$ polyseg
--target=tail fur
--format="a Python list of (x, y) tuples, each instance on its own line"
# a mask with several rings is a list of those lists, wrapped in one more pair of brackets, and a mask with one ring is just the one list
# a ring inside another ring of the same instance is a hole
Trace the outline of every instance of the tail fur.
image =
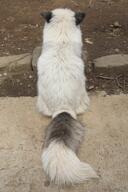
[(44, 170), (51, 181), (58, 185), (71, 184), (80, 183), (91, 178), (97, 178), (97, 176), (95, 172), (91, 167), (89, 164), (80, 161), (77, 156), (76, 154), (83, 137), (84, 133), (84, 131), (83, 127), (79, 122), (72, 118), (69, 114), (64, 112), (60, 114), (56, 117), (53, 120), (46, 130), (46, 136), (44, 146), (44, 150), (42, 155), (42, 159), (43, 165)]

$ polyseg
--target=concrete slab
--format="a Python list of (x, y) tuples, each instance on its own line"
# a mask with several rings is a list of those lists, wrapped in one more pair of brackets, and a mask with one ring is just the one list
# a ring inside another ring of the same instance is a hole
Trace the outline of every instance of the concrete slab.
[(128, 66), (128, 54), (116, 54), (112, 55), (109, 55), (98, 58), (94, 60), (95, 66), (95, 67), (99, 68), (118, 67)]
[(123, 192), (128, 192), (128, 95), (122, 95), (104, 96), (98, 95), (91, 96), (91, 105), (89, 110), (83, 115), (79, 117), (82, 123), (86, 124), (87, 130), (85, 139), (81, 147), (80, 153), (79, 155), (82, 160), (88, 162), (93, 166), (100, 176), (99, 182), (93, 180), (70, 188), (60, 189), (54, 186), (45, 186), (45, 177), (43, 172), (40, 158), (42, 149), (44, 130), (50, 119), (40, 116), (35, 109), (35, 104), (36, 98), (27, 97), (11, 98), (0, 98), (0, 171), (0, 192), (70, 192)]
[(6, 71), (12, 72), (24, 70), (30, 70), (31, 68), (31, 59), (32, 57), (30, 53), (24, 53), (26, 54), (14, 55), (10, 56), (0, 57), (0, 71), (4, 71), (8, 72)]

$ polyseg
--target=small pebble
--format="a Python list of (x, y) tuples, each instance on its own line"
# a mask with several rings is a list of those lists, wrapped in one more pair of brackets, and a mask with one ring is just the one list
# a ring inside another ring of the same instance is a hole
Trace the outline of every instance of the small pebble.
[(117, 47), (115, 50), (116, 53), (119, 53), (120, 51)]
[(94, 89), (94, 85), (90, 85), (88, 88), (88, 90), (90, 90)]
[(32, 75), (29, 75), (29, 78), (32, 79)]
[(20, 79), (15, 80), (19, 83), (20, 81)]
[(120, 28), (121, 26), (118, 21), (115, 21), (113, 25), (115, 28)]
[(4, 40), (5, 42), (7, 39), (7, 37), (5, 37)]
[(101, 91), (100, 93), (99, 91), (99, 95), (103, 97), (107, 96), (107, 93), (105, 91)]
[(85, 42), (88, 44), (93, 44), (93, 41), (89, 38), (85, 38)]

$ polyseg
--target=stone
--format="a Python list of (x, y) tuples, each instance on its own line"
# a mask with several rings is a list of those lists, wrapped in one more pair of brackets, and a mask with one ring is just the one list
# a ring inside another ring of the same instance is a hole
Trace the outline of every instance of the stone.
[(33, 50), (32, 59), (32, 66), (33, 70), (36, 70), (37, 68), (37, 62), (39, 57), (41, 53), (42, 48), (43, 47), (39, 46), (37, 47)]
[(119, 53), (120, 51), (117, 47), (115, 50), (116, 53)]
[(15, 72), (23, 70), (23, 71), (27, 70), (31, 70), (31, 55), (30, 53), (26, 53), (24, 54), (16, 55), (8, 56), (0, 57), (0, 71), (4, 71)]
[(104, 68), (119, 67), (128, 66), (128, 54), (116, 54), (112, 55), (109, 55), (98, 58), (94, 60), (94, 64), (96, 68)]
[(121, 26), (118, 21), (115, 21), (113, 26), (116, 28), (120, 28)]
[(107, 96), (107, 95), (106, 91), (97, 91), (97, 92), (99, 96), (103, 97)]
[(91, 90), (95, 88), (95, 86), (94, 85), (90, 85), (88, 88), (88, 90)]

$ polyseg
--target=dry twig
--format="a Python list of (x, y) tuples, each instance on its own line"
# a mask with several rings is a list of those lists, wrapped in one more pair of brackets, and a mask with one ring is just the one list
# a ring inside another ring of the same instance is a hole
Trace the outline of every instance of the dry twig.
[(95, 77), (98, 78), (109, 80), (114, 80), (115, 78), (105, 76), (100, 75), (98, 76)]
[(118, 87), (122, 89), (123, 89), (123, 88), (120, 83), (119, 80), (118, 76), (117, 78), (116, 76), (115, 80), (117, 84)]

